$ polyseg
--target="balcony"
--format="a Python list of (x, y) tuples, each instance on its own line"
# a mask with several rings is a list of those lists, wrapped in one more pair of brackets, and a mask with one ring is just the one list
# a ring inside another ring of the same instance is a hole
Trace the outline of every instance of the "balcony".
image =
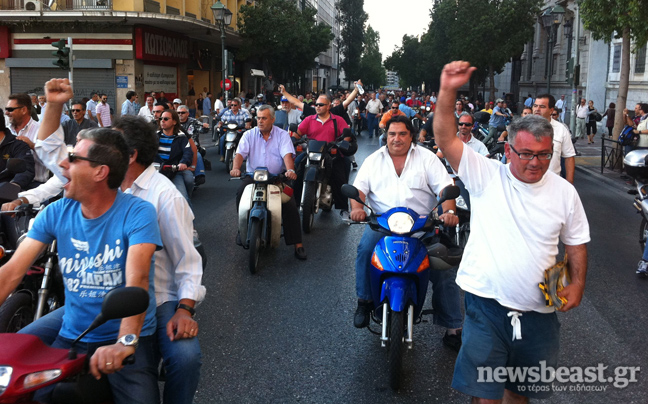
[(0, 10), (29, 11), (46, 11), (69, 10), (112, 10), (112, 0), (46, 0), (42, 1), (38, 0), (0, 0)]

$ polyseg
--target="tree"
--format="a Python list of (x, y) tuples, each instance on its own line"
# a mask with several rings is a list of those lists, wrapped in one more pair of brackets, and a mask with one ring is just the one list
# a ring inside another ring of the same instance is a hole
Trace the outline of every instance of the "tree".
[(348, 82), (356, 80), (363, 75), (360, 68), (360, 64), (363, 50), (364, 38), (364, 26), (369, 15), (363, 10), (364, 0), (340, 0), (335, 4), (339, 14), (339, 20), (341, 27), (341, 52), (345, 58), (340, 62), (340, 66), (344, 69), (345, 75)]
[(420, 62), (421, 56), (421, 47), (418, 38), (414, 36), (404, 35), (402, 41), (402, 45), (394, 51), (391, 55), (387, 57), (384, 63), (385, 68), (389, 70), (398, 72), (401, 87), (405, 88), (410, 87), (418, 87), (423, 80), (422, 72), (422, 66)]
[(333, 38), (330, 27), (325, 24), (316, 23), (316, 11), (308, 6), (302, 11), (298, 8), (295, 1), (281, 0), (256, 0), (256, 5), (243, 5), (240, 10), (238, 25), (243, 42), (241, 49), (241, 58), (258, 57), (264, 60), (271, 67), (273, 75), (280, 80), (289, 81), (295, 81), (303, 71), (313, 67), (315, 57), (328, 49)]
[(616, 112), (613, 131), (614, 139), (617, 139), (624, 125), (622, 111), (626, 106), (629, 83), (631, 40), (635, 45), (634, 52), (648, 41), (648, 10), (643, 0), (583, 0), (580, 4), (581, 17), (585, 28), (591, 32), (594, 39), (603, 40), (607, 43), (611, 42), (612, 38), (622, 38), (622, 51), (619, 86), (616, 104)]
[(372, 26), (368, 26), (364, 34), (365, 44), (360, 64), (361, 78), (364, 84), (371, 88), (378, 88), (386, 82), (386, 75), (385, 70), (382, 65), (382, 55), (379, 50), (380, 36), (378, 32), (373, 30)]

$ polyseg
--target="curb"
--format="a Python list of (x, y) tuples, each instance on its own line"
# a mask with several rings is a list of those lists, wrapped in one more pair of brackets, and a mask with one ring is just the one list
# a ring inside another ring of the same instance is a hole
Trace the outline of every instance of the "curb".
[[(608, 185), (622, 190), (626, 193), (630, 187), (632, 189), (632, 185), (628, 184), (624, 181), (620, 179), (619, 180), (615, 180), (604, 175), (599, 172), (601, 168), (597, 167), (595, 169), (585, 166), (578, 166), (578, 165), (574, 168), (581, 173), (595, 178), (600, 181)], [(621, 173), (617, 174), (621, 176)]]

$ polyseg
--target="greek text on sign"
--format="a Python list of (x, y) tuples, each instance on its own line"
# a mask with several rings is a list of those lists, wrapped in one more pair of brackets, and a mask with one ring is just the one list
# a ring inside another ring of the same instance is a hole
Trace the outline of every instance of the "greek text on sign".
[(170, 34), (167, 32), (146, 27), (137, 27), (135, 30), (135, 41), (136, 59), (145, 60), (174, 63), (182, 63), (189, 61), (189, 42), (187, 38), (183, 36)]

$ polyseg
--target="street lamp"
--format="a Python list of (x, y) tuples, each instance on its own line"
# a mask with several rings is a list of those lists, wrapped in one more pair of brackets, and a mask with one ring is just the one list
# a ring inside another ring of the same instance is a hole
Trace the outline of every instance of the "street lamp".
[(554, 35), (557, 28), (562, 22), (565, 13), (565, 9), (561, 5), (557, 5), (552, 8), (548, 8), (541, 16), (541, 20), (547, 34), (546, 68), (547, 74), (547, 94), (550, 94), (550, 85), (553, 67), (553, 63), (552, 46), (555, 41), (554, 39)]
[(210, 7), (212, 11), (214, 16), (214, 20), (219, 22), (220, 30), (221, 34), (222, 60), (222, 88), (225, 95), (225, 104), (227, 104), (228, 97), (228, 93), (225, 89), (225, 81), (228, 77), (227, 72), (227, 62), (225, 52), (225, 26), (229, 26), (231, 23), (233, 13), (222, 3), (219, 0)]

